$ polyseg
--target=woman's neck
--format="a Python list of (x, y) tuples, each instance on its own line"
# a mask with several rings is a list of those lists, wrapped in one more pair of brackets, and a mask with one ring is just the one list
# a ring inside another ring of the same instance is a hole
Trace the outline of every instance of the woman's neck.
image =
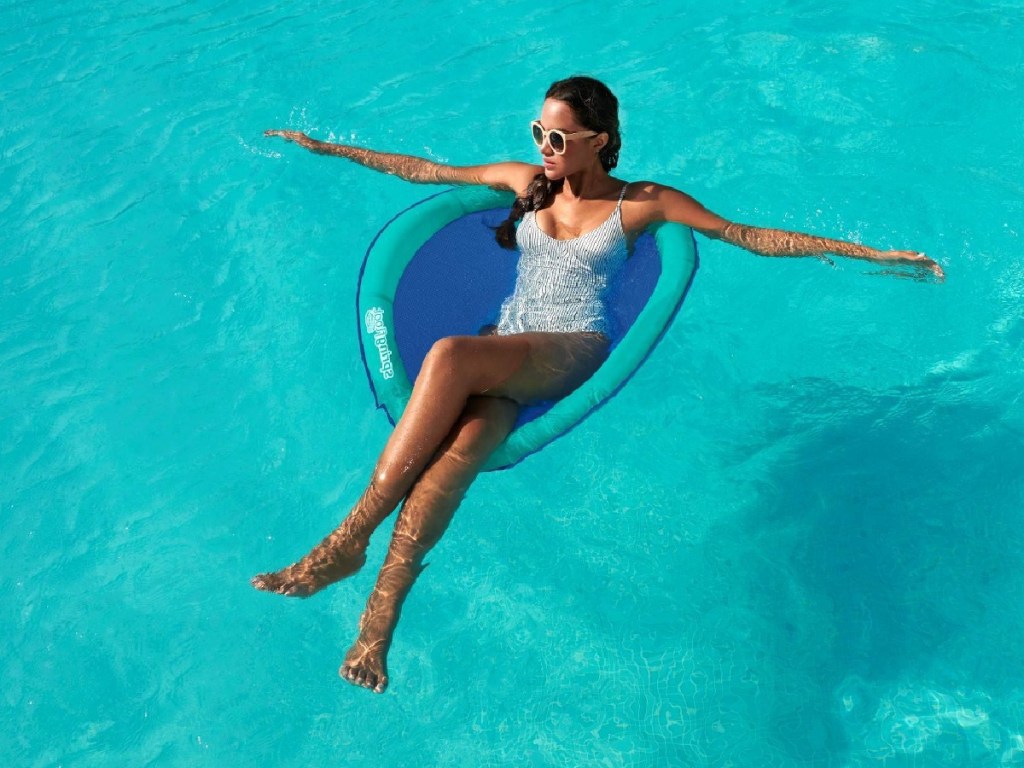
[(561, 193), (569, 200), (594, 199), (602, 196), (609, 191), (611, 178), (600, 164), (597, 163), (592, 167), (564, 177)]

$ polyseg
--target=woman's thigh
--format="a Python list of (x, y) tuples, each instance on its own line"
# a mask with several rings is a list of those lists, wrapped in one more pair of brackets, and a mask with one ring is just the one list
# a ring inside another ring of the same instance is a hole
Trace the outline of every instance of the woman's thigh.
[(520, 403), (557, 399), (566, 396), (590, 378), (607, 358), (609, 341), (602, 335), (590, 333), (522, 333), (529, 346), (529, 352), (523, 364), (500, 390), (500, 394)]
[(451, 366), (466, 378), (471, 394), (505, 397), (521, 404), (560, 398), (574, 390), (590, 377), (606, 359), (609, 345), (605, 336), (589, 333), (536, 333), (502, 335), (452, 337), (441, 341), (431, 353), (438, 356), (440, 366)]

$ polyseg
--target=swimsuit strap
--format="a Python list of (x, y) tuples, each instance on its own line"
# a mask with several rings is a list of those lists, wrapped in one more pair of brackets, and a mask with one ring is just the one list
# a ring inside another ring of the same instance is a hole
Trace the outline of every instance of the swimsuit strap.
[(622, 189), (619, 196), (618, 201), (616, 208), (616, 211), (620, 211), (624, 196), (630, 184), (627, 182)]

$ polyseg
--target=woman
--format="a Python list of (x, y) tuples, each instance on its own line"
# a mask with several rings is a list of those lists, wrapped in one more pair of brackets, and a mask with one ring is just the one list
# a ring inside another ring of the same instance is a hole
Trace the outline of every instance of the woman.
[(531, 129), (543, 163), (506, 162), (468, 167), (451, 167), (423, 159), (322, 142), (295, 131), (266, 131), (320, 154), (335, 155), (412, 182), (485, 185), (513, 191), (518, 195), (507, 221), (496, 232), (500, 244), (520, 249), (517, 283), (490, 335), (443, 338), (432, 347), (416, 380), (408, 406), (384, 448), (365, 492), (339, 527), (291, 567), (254, 577), (255, 588), (303, 598), (357, 571), (363, 565), (370, 535), (404, 498), (389, 550), (360, 623), (358, 637), (339, 671), (350, 682), (381, 693), (388, 684), (386, 657), (403, 601), (421, 569), (424, 556), (443, 534), (463, 495), (489, 455), (511, 431), (520, 405), (563, 397), (584, 382), (603, 362), (609, 346), (604, 297), (616, 272), (627, 257), (630, 239), (654, 222), (681, 222), (704, 234), (768, 256), (820, 256), (830, 254), (923, 268), (942, 278), (940, 266), (922, 254), (905, 251), (881, 251), (848, 242), (733, 223), (711, 212), (683, 192), (652, 182), (627, 183), (608, 175), (617, 163), (620, 146), (617, 100), (605, 85), (589, 77), (573, 77), (553, 84)]

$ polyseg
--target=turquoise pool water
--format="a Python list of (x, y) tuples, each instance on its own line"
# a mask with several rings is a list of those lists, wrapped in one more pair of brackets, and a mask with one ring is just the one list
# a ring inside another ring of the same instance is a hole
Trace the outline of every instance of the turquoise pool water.
[[(2, 766), (1004, 766), (1024, 763), (1024, 539), (1022, 307), (1024, 3), (732, 3), (435, 3), (166, 3), (51, 4), (28, 0), (0, 8), (0, 381)], [(685, 307), (655, 355), (617, 398), (577, 430), (516, 468), (479, 481), (407, 602), (390, 660), (392, 687), (381, 697), (351, 687), (336, 675), (387, 542), (378, 534), (363, 573), (304, 603), (254, 592), (249, 575), (288, 563), (331, 528), (366, 479), (388, 429), (365, 387), (353, 310), (356, 271), (366, 244), (391, 214), (432, 191), (261, 138), (271, 126), (459, 163), (534, 156), (527, 129), (549, 81), (580, 70), (607, 79), (623, 102), (622, 177), (671, 182), (729, 218), (929, 251), (949, 273), (943, 286), (875, 275), (860, 263), (762, 259), (703, 240), (701, 271)]]

